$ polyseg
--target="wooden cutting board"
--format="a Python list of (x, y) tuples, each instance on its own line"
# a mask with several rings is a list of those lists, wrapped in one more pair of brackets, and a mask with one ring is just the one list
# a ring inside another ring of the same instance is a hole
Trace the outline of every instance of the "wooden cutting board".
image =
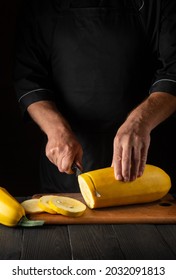
[[(79, 217), (68, 217), (58, 214), (54, 215), (47, 213), (34, 214), (30, 214), (29, 217), (32, 220), (44, 220), (46, 224), (117, 224), (136, 223), (145, 224), (143, 223), (158, 224), (176, 224), (176, 201), (171, 194), (167, 194), (164, 198), (155, 202), (135, 205), (123, 206), (111, 207), (91, 210), (88, 207), (83, 215)], [(65, 194), (58, 194), (61, 195), (68, 196), (79, 200), (83, 202), (85, 201), (80, 193), (69, 193)], [(35, 198), (39, 198), (42, 194), (37, 194), (32, 197)]]

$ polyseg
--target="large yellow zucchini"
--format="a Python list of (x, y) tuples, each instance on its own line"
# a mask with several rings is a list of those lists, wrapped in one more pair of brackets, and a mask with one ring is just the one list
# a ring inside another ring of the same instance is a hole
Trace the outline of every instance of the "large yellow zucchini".
[(24, 209), (18, 201), (12, 196), (10, 194), (5, 188), (0, 187), (0, 223), (5, 225), (8, 226), (16, 226), (20, 220), (21, 218), (25, 216), (25, 211)]
[(128, 182), (117, 181), (114, 176), (114, 172), (113, 167), (110, 167), (84, 173), (78, 176), (78, 179), (81, 192), (84, 199), (90, 209), (97, 208), (113, 206), (133, 204), (144, 203), (155, 201), (161, 198), (166, 195), (171, 187), (171, 181), (169, 175), (164, 171), (160, 168), (152, 165), (147, 164), (144, 171), (143, 175), (134, 181)]
[(11, 227), (19, 225), (28, 227), (32, 226), (36, 226), (43, 225), (44, 223), (44, 221), (34, 221), (28, 220), (26, 216), (25, 215), (25, 210), (21, 204), (4, 188), (0, 187), (0, 224)]

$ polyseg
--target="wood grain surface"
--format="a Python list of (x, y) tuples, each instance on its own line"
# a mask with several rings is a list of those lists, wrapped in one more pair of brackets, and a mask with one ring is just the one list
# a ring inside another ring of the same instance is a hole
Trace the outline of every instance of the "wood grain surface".
[[(129, 224), (124, 224), (68, 224), (50, 225), (46, 224), (41, 227), (27, 228), (17, 227), (13, 228), (1, 225), (0, 226), (0, 260), (79, 260), (145, 260), (176, 260), (176, 224)], [(17, 201), (21, 202), (32, 197), (20, 197)]]
[[(140, 224), (176, 224), (176, 201), (171, 194), (167, 194), (164, 198), (155, 202), (149, 203), (132, 205), (124, 206), (111, 207), (98, 209), (89, 209), (88, 207), (83, 215), (79, 217), (68, 217), (58, 214), (54, 215), (47, 213), (34, 214), (30, 214), (29, 217), (32, 220), (44, 220), (46, 224), (126, 224), (131, 224), (135, 223)], [(71, 193), (67, 194), (59, 194), (74, 198), (84, 202), (82, 195), (79, 193)], [(41, 194), (37, 194), (32, 197), (39, 198)]]

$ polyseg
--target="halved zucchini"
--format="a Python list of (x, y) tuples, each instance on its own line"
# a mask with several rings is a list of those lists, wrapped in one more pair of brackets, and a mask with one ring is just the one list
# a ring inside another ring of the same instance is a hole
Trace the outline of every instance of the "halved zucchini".
[(169, 176), (165, 171), (158, 167), (152, 165), (146, 164), (146, 166), (143, 175), (134, 181), (126, 182), (119, 181), (115, 179), (114, 175), (114, 171), (113, 167), (105, 168), (84, 173), (78, 176), (78, 179), (81, 192), (87, 206), (92, 209), (96, 208), (100, 208), (114, 206), (134, 204), (152, 202), (160, 199), (168, 193), (171, 187), (171, 180)]

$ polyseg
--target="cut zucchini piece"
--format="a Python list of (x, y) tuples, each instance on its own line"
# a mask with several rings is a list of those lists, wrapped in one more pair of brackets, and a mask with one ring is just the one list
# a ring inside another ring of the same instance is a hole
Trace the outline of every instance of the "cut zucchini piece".
[(41, 209), (38, 205), (38, 203), (39, 199), (35, 198), (31, 199), (29, 199), (22, 202), (21, 204), (25, 210), (26, 214), (40, 213), (44, 212), (43, 209)]
[(63, 215), (66, 216), (76, 217), (80, 216), (84, 213), (86, 209), (86, 205), (78, 200), (69, 197), (59, 196), (53, 196), (49, 202), (50, 207), (58, 213)]
[(41, 197), (40, 197), (38, 202), (38, 206), (46, 212), (52, 214), (57, 214), (57, 212), (50, 207), (49, 202), (53, 196), (54, 195), (45, 195)]
[(165, 171), (158, 167), (152, 165), (146, 164), (144, 172), (142, 176), (133, 181), (128, 182), (124, 182), (116, 180), (114, 176), (114, 171), (113, 167), (109, 167), (84, 173), (78, 176), (78, 179), (80, 190), (87, 206), (92, 209), (97, 208), (125, 205), (147, 203), (155, 201), (160, 199), (166, 195), (169, 191), (171, 187), (171, 180), (169, 176)]

